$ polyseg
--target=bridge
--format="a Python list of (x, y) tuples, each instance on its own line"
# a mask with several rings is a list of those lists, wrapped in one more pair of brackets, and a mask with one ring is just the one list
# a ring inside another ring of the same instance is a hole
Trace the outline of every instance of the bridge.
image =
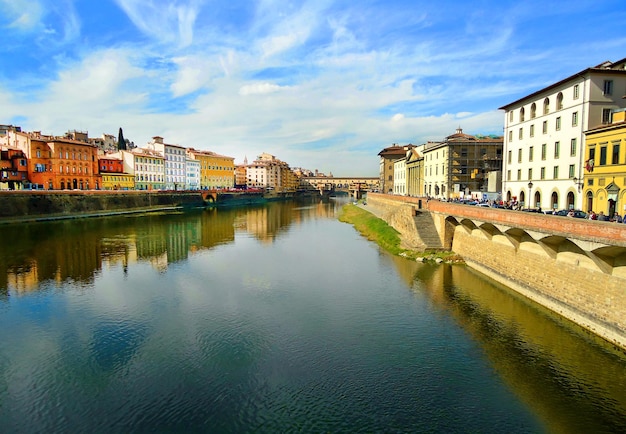
[(338, 191), (345, 192), (353, 196), (357, 199), (360, 199), (365, 192), (373, 192), (379, 190), (379, 177), (337, 177), (319, 176), (317, 177), (302, 177), (301, 182), (313, 187), (314, 189), (319, 190), (322, 194), (327, 193), (331, 194)]
[(468, 265), (618, 346), (626, 349), (626, 224), (596, 221), (509, 210), (479, 207), (417, 198), (368, 193), (368, 207), (375, 207), (378, 214), (400, 232), (403, 239), (419, 249), (440, 248), (453, 251), (463, 257)]

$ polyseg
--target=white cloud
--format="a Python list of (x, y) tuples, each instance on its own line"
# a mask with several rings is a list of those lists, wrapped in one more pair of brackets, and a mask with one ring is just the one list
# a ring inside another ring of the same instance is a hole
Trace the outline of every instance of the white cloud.
[(141, 32), (160, 42), (177, 44), (182, 47), (189, 46), (193, 42), (194, 26), (202, 2), (192, 0), (182, 4), (171, 2), (165, 4), (156, 0), (115, 0), (133, 23)]
[(239, 91), (239, 94), (243, 96), (251, 95), (266, 94), (277, 92), (286, 88), (275, 84), (264, 82), (266, 83), (258, 83), (246, 85), (242, 86)]

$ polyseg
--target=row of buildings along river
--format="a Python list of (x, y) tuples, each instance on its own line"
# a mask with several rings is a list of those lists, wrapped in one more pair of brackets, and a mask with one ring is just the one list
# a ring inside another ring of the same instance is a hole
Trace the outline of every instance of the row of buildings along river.
[(323, 173), (301, 168), (291, 168), (289, 164), (268, 153), (262, 153), (250, 164), (246, 158), (242, 164), (235, 164), (234, 158), (210, 151), (166, 143), (162, 137), (154, 136), (150, 142), (142, 147), (136, 147), (134, 143), (124, 138), (121, 128), (117, 140), (112, 134), (104, 134), (100, 137), (89, 137), (88, 132), (71, 130), (63, 136), (45, 135), (38, 131), (28, 132), (17, 126), (0, 124), (0, 190), (19, 190), (26, 189), (49, 190), (185, 190), (240, 188), (267, 189), (278, 192), (292, 192), (301, 188), (306, 178), (326, 177)]
[(519, 202), (524, 208), (593, 210), (607, 215), (624, 214), (626, 206), (626, 58), (615, 62), (607, 61), (581, 71), (500, 107), (504, 113), (503, 136), (493, 135), (466, 134), (460, 128), (443, 140), (414, 145), (393, 145), (380, 151), (380, 190), (385, 193), (414, 196), (428, 196), (445, 200), (469, 198)]

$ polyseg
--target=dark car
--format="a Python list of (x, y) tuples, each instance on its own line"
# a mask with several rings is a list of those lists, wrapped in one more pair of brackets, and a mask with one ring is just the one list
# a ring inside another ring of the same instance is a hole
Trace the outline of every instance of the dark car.
[[(581, 210), (574, 210), (574, 217), (577, 218), (587, 218), (587, 213)], [(570, 210), (559, 210), (554, 213), (554, 215), (561, 216), (567, 216)]]

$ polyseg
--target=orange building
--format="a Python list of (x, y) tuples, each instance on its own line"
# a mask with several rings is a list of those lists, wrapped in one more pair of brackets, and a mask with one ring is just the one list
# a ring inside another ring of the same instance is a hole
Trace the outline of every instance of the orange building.
[(82, 190), (99, 189), (101, 185), (98, 169), (97, 149), (95, 145), (70, 139), (34, 135), (30, 138), (28, 171), (30, 182), (41, 186), (45, 189), (78, 189)]

